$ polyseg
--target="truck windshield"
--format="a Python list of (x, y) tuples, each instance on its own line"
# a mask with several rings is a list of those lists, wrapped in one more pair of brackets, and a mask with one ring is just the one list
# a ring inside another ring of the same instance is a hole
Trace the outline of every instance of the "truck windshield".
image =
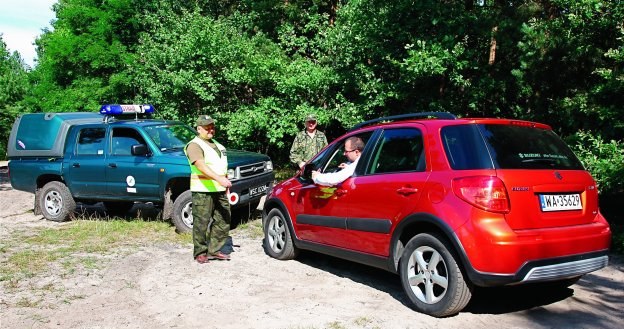
[(196, 132), (186, 125), (182, 124), (161, 124), (163, 125), (146, 126), (145, 130), (152, 140), (161, 151), (179, 150), (184, 148), (187, 143), (196, 136)]

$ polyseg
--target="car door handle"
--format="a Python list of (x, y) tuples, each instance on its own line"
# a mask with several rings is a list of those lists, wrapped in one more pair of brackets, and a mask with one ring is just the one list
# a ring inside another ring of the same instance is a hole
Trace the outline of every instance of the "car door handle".
[(112, 168), (116, 168), (117, 167), (116, 163), (109, 163), (108, 166)]
[(397, 188), (397, 193), (398, 193), (405, 196), (419, 192), (417, 188), (406, 187), (402, 187), (398, 189)]
[(347, 192), (347, 190), (341, 189), (336, 189), (334, 193), (337, 195), (335, 196), (342, 196), (346, 194)]
[(77, 168), (78, 168), (80, 167), (80, 163), (74, 163), (73, 162), (72, 167)]

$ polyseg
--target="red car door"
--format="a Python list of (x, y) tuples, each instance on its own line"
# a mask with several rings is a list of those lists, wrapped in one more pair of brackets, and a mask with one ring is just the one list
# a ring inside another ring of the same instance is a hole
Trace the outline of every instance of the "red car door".
[(356, 251), (384, 256), (388, 255), (392, 229), (398, 221), (414, 210), (428, 176), (426, 169), (423, 135), (419, 128), (398, 128), (385, 130), (374, 147), (370, 147), (362, 156), (356, 175), (333, 187), (324, 187), (312, 184), (302, 188), (300, 192), (305, 203), (302, 213), (297, 216), (297, 225), (301, 232), (299, 237), (303, 239)]
[[(349, 190), (348, 186), (353, 177), (337, 185), (329, 187), (315, 184), (311, 182), (305, 183), (292, 193), (296, 197), (295, 206), (300, 211), (296, 211), (295, 228), (298, 238), (304, 240), (327, 245), (344, 247), (347, 240), (346, 222), (348, 214), (348, 209), (344, 203), (345, 191)], [(340, 164), (348, 161), (344, 151), (345, 140), (354, 135), (348, 135), (334, 142), (316, 159), (312, 161), (323, 173), (341, 171)], [(371, 138), (373, 130), (356, 135), (365, 143)]]
[(414, 212), (429, 174), (426, 170), (426, 161), (422, 132), (417, 128), (397, 128), (384, 130), (363, 171), (363, 175), (352, 178), (344, 183), (335, 193), (341, 194), (340, 201), (340, 206), (335, 206), (336, 211), (345, 216), (347, 232), (341, 242), (342, 247), (356, 251), (384, 256), (388, 256), (392, 230), (400, 220), (409, 214)]

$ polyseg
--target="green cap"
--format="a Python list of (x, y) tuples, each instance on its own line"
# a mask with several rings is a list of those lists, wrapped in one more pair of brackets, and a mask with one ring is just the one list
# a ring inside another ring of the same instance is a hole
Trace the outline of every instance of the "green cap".
[(213, 119), (208, 115), (200, 115), (197, 120), (196, 122), (196, 126), (207, 126), (215, 123), (214, 119)]
[(314, 114), (308, 114), (305, 119), (305, 122), (312, 121), (317, 121), (316, 115)]

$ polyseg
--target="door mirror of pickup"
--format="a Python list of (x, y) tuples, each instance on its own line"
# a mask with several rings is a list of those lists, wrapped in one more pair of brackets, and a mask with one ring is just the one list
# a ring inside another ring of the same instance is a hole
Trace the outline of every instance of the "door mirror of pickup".
[(137, 156), (144, 156), (149, 154), (149, 149), (148, 151), (147, 145), (143, 144), (137, 144), (131, 146), (131, 151), (132, 155)]

